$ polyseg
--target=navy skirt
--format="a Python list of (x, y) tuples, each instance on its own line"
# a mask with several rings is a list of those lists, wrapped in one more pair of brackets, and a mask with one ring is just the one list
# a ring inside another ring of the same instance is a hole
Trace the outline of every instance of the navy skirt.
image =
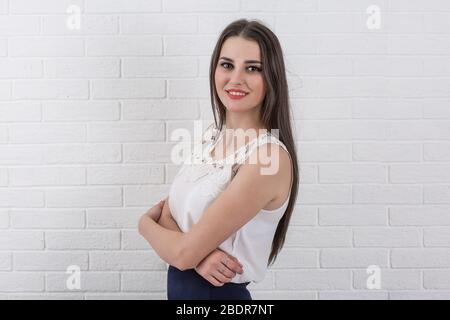
[(167, 277), (167, 296), (168, 300), (253, 300), (247, 286), (251, 282), (241, 283), (226, 283), (219, 287), (215, 286), (201, 276), (193, 269), (182, 271), (175, 267), (169, 265)]

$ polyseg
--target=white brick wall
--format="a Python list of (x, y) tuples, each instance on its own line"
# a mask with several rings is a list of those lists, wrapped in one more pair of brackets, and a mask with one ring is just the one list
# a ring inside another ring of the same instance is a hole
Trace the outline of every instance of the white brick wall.
[[(301, 176), (299, 195), (284, 249), (262, 283), (249, 285), (254, 299), (450, 299), (450, 2), (446, 0), (287, 0), (279, 1), (243, 0), (215, 1), (191, 0), (0, 0), (0, 299), (166, 299), (166, 266), (135, 230), (142, 212), (164, 197), (179, 166), (172, 163), (170, 134), (179, 127), (193, 129), (193, 120), (211, 120), (208, 78), (209, 58), (218, 35), (225, 25), (237, 18), (260, 18), (277, 33), (285, 53)], [(81, 290), (69, 290), (65, 285), (70, 264), (81, 268)], [(381, 289), (368, 289), (366, 267), (377, 264), (381, 273)], [(73, 4), (81, 9), (81, 30), (67, 28), (67, 8)], [(367, 29), (368, 6), (377, 5), (381, 11), (381, 29)]]

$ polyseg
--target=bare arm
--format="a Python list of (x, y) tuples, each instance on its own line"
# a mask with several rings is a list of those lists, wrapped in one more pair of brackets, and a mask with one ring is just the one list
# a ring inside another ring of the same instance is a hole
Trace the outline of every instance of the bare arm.
[[(217, 248), (200, 263), (196, 266), (195, 271), (205, 279), (216, 286), (220, 286), (227, 282), (231, 281), (237, 273), (243, 274), (242, 265), (235, 257), (229, 255), (218, 248)], [(177, 223), (173, 218), (168, 203), (168, 198), (165, 198), (164, 204), (158, 223), (161, 226), (167, 229), (179, 232), (182, 232)], [(218, 265), (223, 267), (222, 263), (229, 256), (232, 260), (225, 267), (223, 273), (218, 272)]]
[(173, 218), (171, 214), (170, 209), (168, 203), (168, 198), (166, 198), (162, 212), (159, 221), (158, 219), (158, 224), (168, 229), (175, 231), (182, 232), (175, 220)]

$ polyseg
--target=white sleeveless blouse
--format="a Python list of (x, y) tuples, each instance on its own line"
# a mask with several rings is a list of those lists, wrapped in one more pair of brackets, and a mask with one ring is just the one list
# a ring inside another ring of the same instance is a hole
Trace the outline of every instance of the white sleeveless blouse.
[[(217, 136), (218, 130), (212, 127), (214, 123), (205, 130), (203, 137), (202, 147), (195, 150), (185, 161), (171, 184), (168, 203), (172, 216), (182, 231), (187, 232), (192, 226), (198, 222), (203, 213), (208, 207), (228, 185), (236, 174), (238, 166), (243, 163), (256, 148), (266, 143), (275, 143), (288, 150), (282, 142), (268, 132), (260, 135), (234, 153), (223, 159), (215, 160), (210, 157), (210, 153), (219, 139)], [(273, 238), (279, 221), (285, 212), (291, 195), (289, 191), (289, 195), (281, 207), (273, 210), (267, 210), (263, 209), (253, 218), (222, 243), (218, 248), (235, 257), (242, 263), (244, 272), (235, 276), (231, 282), (235, 283), (254, 282), (259, 282), (264, 279), (267, 269), (267, 264), (271, 249)], [(203, 159), (204, 163), (197, 162)], [(219, 133), (223, 134), (224, 128)]]

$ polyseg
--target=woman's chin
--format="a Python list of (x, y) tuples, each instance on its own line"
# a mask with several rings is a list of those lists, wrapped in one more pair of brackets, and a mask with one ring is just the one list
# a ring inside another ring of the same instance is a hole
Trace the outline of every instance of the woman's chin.
[(246, 111), (246, 110), (245, 106), (241, 105), (237, 102), (226, 102), (228, 103), (224, 104), (225, 108), (230, 111), (235, 112), (239, 112)]

